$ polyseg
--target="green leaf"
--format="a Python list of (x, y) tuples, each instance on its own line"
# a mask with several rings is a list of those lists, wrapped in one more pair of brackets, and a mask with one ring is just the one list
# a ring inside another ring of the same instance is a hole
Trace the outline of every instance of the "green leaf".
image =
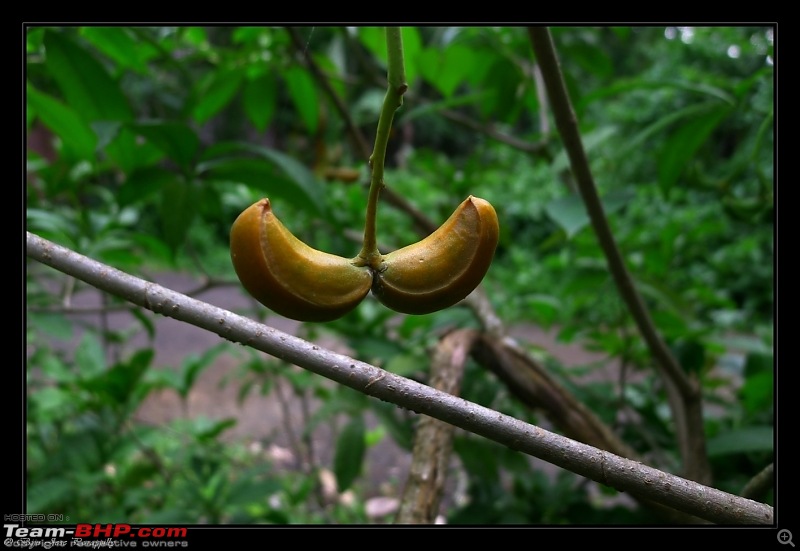
[(129, 311), (140, 323), (147, 334), (148, 340), (149, 338), (151, 342), (155, 337), (155, 325), (152, 319), (149, 315), (145, 314), (145, 310), (138, 308), (134, 308)]
[(732, 110), (727, 106), (720, 106), (707, 113), (691, 120), (681, 126), (668, 138), (663, 147), (658, 158), (658, 164), (659, 184), (662, 190), (669, 190), (676, 182), (688, 163), (692, 159), (699, 148), (704, 144), (715, 129), (729, 114)]
[(246, 147), (249, 151), (256, 153), (272, 162), (302, 190), (311, 204), (315, 207), (318, 213), (324, 212), (324, 202), (322, 198), (325, 192), (323, 187), (319, 182), (311, 171), (293, 157), (278, 150), (254, 145), (247, 144)]
[(28, 84), (26, 89), (28, 105), (31, 109), (52, 132), (61, 138), (65, 152), (73, 158), (90, 160), (94, 159), (97, 142), (97, 137), (87, 123), (73, 110), (54, 98), (35, 89), (32, 85)]
[[(128, 361), (118, 363), (111, 369), (103, 379), (103, 391), (108, 393), (115, 404), (121, 405), (125, 405), (134, 394), (139, 387), (139, 382), (151, 363), (154, 353), (152, 349), (141, 349), (134, 354)], [(146, 393), (141, 393), (138, 398), (143, 399)]]
[(150, 122), (143, 122), (130, 125), (132, 131), (144, 137), (168, 156), (182, 167), (181, 168), (188, 171), (195, 158), (199, 145), (199, 139), (194, 131), (185, 124), (177, 122), (167, 122), (154, 121)]
[[(304, 184), (287, 174), (273, 162), (264, 159), (246, 158), (224, 158), (199, 165), (197, 171), (204, 171), (204, 179), (244, 183), (258, 192), (259, 195), (272, 198), (278, 197), (290, 202), (299, 208), (303, 208), (318, 216), (322, 210), (321, 204), (323, 196), (322, 191), (316, 196), (312, 195), (308, 188), (318, 189), (319, 187), (314, 178), (306, 169), (308, 176), (300, 176)], [(285, 155), (277, 153), (276, 157), (280, 156), (286, 159)]]
[(87, 332), (83, 336), (75, 351), (75, 362), (82, 375), (89, 377), (97, 375), (105, 371), (106, 363), (105, 354), (98, 338), (94, 335)]
[(30, 208), (26, 210), (26, 216), (27, 226), (29, 230), (42, 234), (45, 236), (49, 235), (63, 243), (74, 243), (78, 230), (74, 221), (66, 217), (66, 213), (55, 212), (51, 212), (39, 209)]
[(486, 99), (481, 105), (481, 112), (484, 117), (490, 117), (509, 122), (515, 109), (519, 109), (520, 105), (516, 98), (517, 92), (521, 79), (520, 68), (508, 59), (503, 57), (497, 57), (490, 66), (484, 79), (482, 85), (483, 90), (487, 92)]
[(213, 362), (225, 349), (225, 343), (220, 343), (203, 352), (200, 356), (192, 355), (185, 359), (182, 366), (181, 371), (183, 375), (183, 383), (180, 392), (183, 397), (186, 398), (197, 378), (205, 369), (211, 366)]
[(405, 66), (406, 81), (413, 90), (418, 71), (417, 59), (423, 49), (422, 40), (419, 30), (415, 27), (401, 27), (401, 35), (403, 46), (403, 54)]
[(230, 428), (234, 427), (237, 423), (237, 419), (233, 418), (228, 418), (212, 421), (204, 417), (200, 417), (192, 426), (194, 435), (198, 440), (207, 442), (215, 439), (225, 431)]
[(454, 450), (458, 455), (468, 473), (485, 484), (493, 485), (499, 483), (499, 469), (497, 449), (497, 445), (485, 440), (481, 440), (468, 436), (463, 437), (456, 437), (454, 440)]
[[(612, 125), (599, 127), (582, 137), (583, 145), (585, 151), (588, 155), (602, 145), (609, 142), (617, 133), (617, 129)], [(554, 159), (551, 165), (551, 169), (554, 174), (557, 174), (564, 170), (569, 168), (569, 159), (565, 150), (562, 150)]]
[(337, 482), (337, 488), (339, 493), (346, 491), (360, 474), (365, 454), (366, 447), (365, 434), (365, 426), (362, 416), (357, 416), (347, 424), (338, 438), (334, 459), (334, 472)]
[(774, 370), (774, 354), (770, 351), (765, 351), (757, 349), (753, 349), (748, 352), (746, 360), (744, 373), (746, 377), (761, 373), (768, 373), (772, 374)]
[(736, 429), (723, 433), (708, 441), (708, 453), (709, 457), (752, 452), (772, 452), (774, 448), (774, 431), (772, 426), (752, 426), (747, 428)]
[(59, 474), (57, 477), (49, 478), (43, 480), (39, 480), (34, 484), (29, 484), (27, 488), (27, 507), (26, 511), (30, 513), (44, 513), (58, 507), (63, 503), (68, 503), (75, 499), (75, 490), (72, 479)]
[(671, 347), (678, 361), (683, 369), (688, 373), (699, 373), (705, 364), (706, 358), (705, 347), (696, 339), (689, 338), (679, 340)]
[(446, 98), (451, 97), (461, 83), (466, 80), (473, 64), (473, 59), (472, 51), (462, 44), (453, 44), (444, 51), (436, 48), (429, 48), (422, 51), (417, 55), (418, 64), (422, 75), (426, 81), (439, 91)]
[(770, 411), (774, 405), (774, 374), (771, 372), (764, 372), (748, 376), (739, 391), (742, 402), (746, 410), (751, 414), (757, 414), (761, 412)]
[(146, 167), (135, 170), (128, 174), (127, 178), (120, 188), (117, 197), (121, 206), (127, 206), (135, 203), (144, 201), (149, 198), (154, 196), (163, 188), (176, 179), (175, 173), (160, 167)]
[(181, 179), (175, 178), (163, 185), (160, 206), (160, 217), (165, 241), (174, 253), (184, 243), (192, 222), (194, 218), (197, 206), (196, 199), (193, 194), (193, 185)]
[(410, 451), (413, 447), (414, 429), (410, 420), (401, 416), (401, 410), (393, 404), (387, 402), (373, 401), (370, 404), (371, 408), (380, 420), (382, 424), (388, 431), (395, 443), (403, 449)]
[(562, 302), (557, 296), (550, 295), (535, 294), (527, 297), (527, 301), (534, 317), (538, 320), (547, 325), (554, 323), (560, 313), (564, 308)]
[(45, 34), (44, 41), (46, 52), (46, 66), (49, 72), (57, 82), (68, 104), (87, 122), (102, 120), (128, 121), (132, 119), (132, 110), (117, 84), (98, 61), (64, 34), (48, 30)]
[[(568, 237), (572, 237), (589, 224), (590, 220), (583, 202), (578, 195), (569, 195), (550, 201), (545, 207), (545, 213), (566, 232)], [(622, 208), (633, 199), (634, 193), (629, 190), (616, 190), (601, 198), (606, 215), (610, 215)]]
[(383, 368), (388, 371), (395, 374), (406, 377), (425, 370), (425, 365), (418, 357), (411, 354), (400, 354), (391, 358)]
[(236, 68), (229, 70), (220, 70), (210, 73), (210, 78), (203, 88), (198, 94), (198, 100), (193, 111), (193, 118), (200, 124), (204, 123), (222, 110), (233, 98), (238, 90), (244, 75), (244, 71), (240, 68)]
[(31, 404), (29, 406), (32, 411), (32, 416), (37, 419), (41, 419), (45, 421), (58, 420), (62, 419), (66, 412), (70, 411), (75, 402), (75, 398), (72, 392), (56, 387), (46, 387), (35, 392), (30, 395)]
[(269, 125), (271, 121), (276, 107), (277, 97), (277, 89), (275, 75), (268, 74), (264, 74), (246, 82), (243, 91), (243, 103), (245, 112), (252, 123), (258, 130), (263, 132)]
[(319, 120), (319, 100), (314, 82), (312, 78), (306, 70), (298, 67), (291, 67), (282, 75), (286, 83), (290, 97), (306, 127), (309, 134), (316, 134)]
[(81, 35), (91, 42), (97, 49), (115, 61), (121, 68), (130, 69), (142, 74), (146, 74), (148, 70), (146, 61), (156, 56), (158, 52), (155, 47), (133, 37), (130, 30), (122, 27), (93, 26), (81, 28)]
[(385, 29), (382, 27), (358, 27), (357, 31), (359, 40), (373, 55), (385, 65), (388, 60)]
[(31, 327), (35, 327), (37, 331), (41, 331), (60, 340), (67, 341), (71, 340), (73, 335), (73, 328), (72, 323), (61, 314), (57, 313), (48, 313), (28, 312), (28, 321)]

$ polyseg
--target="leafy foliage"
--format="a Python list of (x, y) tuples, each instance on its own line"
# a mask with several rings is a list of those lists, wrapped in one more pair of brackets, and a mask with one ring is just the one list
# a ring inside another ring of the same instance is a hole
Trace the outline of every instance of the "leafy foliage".
[[(232, 279), (226, 236), (237, 213), (264, 195), (272, 197), (293, 232), (316, 247), (348, 257), (356, 254), (366, 200), (365, 159), (347, 136), (347, 126), (302, 59), (306, 53), (321, 67), (360, 131), (372, 137), (383, 93), (386, 58), (380, 28), (306, 28), (293, 31), (304, 42), (301, 50), (287, 29), (259, 27), (29, 27), (26, 32), (27, 226), (33, 232), (134, 274), (162, 268), (188, 272), (212, 282)], [(619, 245), (660, 330), (684, 368), (702, 379), (707, 406), (708, 449), (718, 487), (734, 492), (771, 461), (773, 425), (773, 110), (772, 29), (759, 27), (565, 28), (552, 29), (592, 169)], [(423, 27), (402, 29), (409, 91), (396, 117), (387, 164), (387, 184), (438, 223), (470, 192), (493, 202), (501, 220), (501, 243), (484, 284), (497, 311), (506, 322), (558, 328), (560, 340), (590, 347), (609, 359), (603, 365), (562, 365), (549, 357), (553, 373), (639, 452), (665, 469), (677, 468), (677, 450), (662, 387), (652, 373), (650, 358), (617, 294), (573, 182), (541, 89), (526, 33), (522, 28)], [(240, 370), (230, 379), (247, 392), (274, 393), (279, 380), (320, 402), (307, 431), (338, 418), (332, 466), (341, 493), (350, 488), (359, 496), (354, 506), (321, 500), (315, 476), (273, 469), (268, 460), (225, 438), (235, 419), (182, 419), (162, 428), (136, 422), (137, 409), (154, 389), (170, 389), (185, 402), (200, 372), (232, 347), (221, 345), (171, 371), (155, 365), (152, 345), (118, 353), (139, 334), (154, 337), (151, 315), (137, 311), (137, 325), (122, 331), (76, 331), (74, 319), (57, 309), (73, 284), (28, 266), (28, 511), (75, 511), (75, 517), (94, 522), (365, 522), (367, 448), (386, 435), (408, 450), (414, 425), (405, 413), (326, 384), (308, 373), (287, 371), (239, 352)], [(465, 498), (448, 502), (451, 523), (648, 523), (650, 514), (594, 494), (570, 472), (553, 476), (514, 453), (471, 438), (459, 438), (454, 448), (468, 485)], [(478, 325), (466, 308), (399, 319), (371, 300), (323, 330), (350, 347), (354, 356), (425, 381), (430, 347), (448, 328)], [(463, 396), (532, 422), (541, 419), (511, 398), (494, 377), (470, 363)], [(381, 203), (377, 236), (384, 251), (418, 239), (407, 216)], [(605, 365), (623, 365), (619, 381), (601, 378)], [(375, 414), (381, 429), (372, 433), (363, 420)]]

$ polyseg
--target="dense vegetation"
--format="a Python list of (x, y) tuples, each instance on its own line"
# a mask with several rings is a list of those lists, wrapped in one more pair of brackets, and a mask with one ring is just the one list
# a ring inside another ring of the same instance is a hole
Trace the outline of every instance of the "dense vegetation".
[[(133, 274), (179, 270), (212, 287), (234, 281), (226, 239), (237, 213), (261, 197), (270, 196), (293, 232), (319, 249), (352, 257), (361, 245), (368, 174), (359, 132), (370, 146), (386, 87), (385, 45), (380, 28), (142, 27), (27, 28), (27, 230)], [(691, 28), (562, 28), (552, 31), (593, 173), (618, 245), (663, 339), (686, 371), (702, 381), (708, 457), (715, 487), (736, 493), (773, 459), (773, 106), (772, 29), (759, 27)], [(27, 512), (67, 511), (85, 521), (251, 523), (369, 522), (363, 503), (375, 494), (361, 475), (365, 448), (389, 437), (408, 450), (414, 426), (413, 416), (231, 343), (223, 343), (171, 370), (155, 365), (151, 346), (126, 347), (138, 333), (153, 336), (154, 315), (109, 297), (104, 309), (130, 308), (137, 322), (121, 329), (77, 324), (69, 299), (82, 285), (33, 261), (27, 265)], [(680, 472), (681, 460), (665, 390), (646, 347), (613, 284), (551, 116), (526, 30), (521, 28), (423, 27), (402, 30), (409, 90), (395, 119), (387, 161), (387, 186), (438, 225), (469, 193), (491, 200), (501, 220), (500, 246), (483, 286), (497, 314), (507, 324), (556, 328), (561, 340), (602, 352), (608, 361), (589, 365), (561, 365), (542, 349), (531, 350), (557, 379), (646, 461), (669, 472)], [(240, 362), (231, 379), (242, 395), (275, 392), (279, 380), (318, 405), (309, 422), (309, 434), (330, 423), (338, 443), (331, 465), (305, 464), (301, 470), (278, 470), (224, 433), (236, 422), (229, 419), (182, 418), (167, 427), (136, 424), (137, 407), (155, 390), (172, 389), (185, 401), (200, 373), (224, 354)], [(446, 499), (445, 516), (450, 523), (637, 523), (654, 521), (653, 513), (632, 505), (607, 506), (576, 474), (549, 471), (481, 438), (459, 433), (453, 450), (467, 487), (463, 499)], [(461, 306), (426, 316), (398, 316), (370, 299), (340, 321), (300, 327), (305, 338), (332, 337), (350, 347), (353, 356), (424, 382), (432, 346), (448, 328), (481, 326), (474, 310)], [(465, 369), (463, 397), (533, 423), (543, 422), (542, 412), (516, 400), (493, 374), (472, 360)], [(409, 213), (382, 201), (378, 216), (378, 241), (386, 251), (420, 239)], [(354, 488), (355, 501), (322, 499), (316, 473), (332, 469), (342, 490)], [(616, 381), (590, 377), (614, 364)], [(263, 308), (254, 303), (247, 315), (271, 322)], [(373, 430), (365, 422), (368, 413), (381, 421)]]

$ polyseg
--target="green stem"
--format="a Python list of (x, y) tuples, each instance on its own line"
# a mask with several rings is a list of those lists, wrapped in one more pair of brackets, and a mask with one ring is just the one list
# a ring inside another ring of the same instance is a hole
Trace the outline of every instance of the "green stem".
[(378, 198), (381, 190), (384, 186), (384, 171), (386, 152), (392, 123), (395, 111), (403, 104), (403, 95), (408, 88), (405, 78), (401, 29), (397, 27), (386, 27), (386, 36), (388, 55), (388, 87), (381, 111), (376, 135), (374, 149), (369, 161), (372, 174), (367, 207), (363, 246), (361, 251), (355, 260), (358, 265), (366, 265), (379, 270), (382, 256), (377, 247), (376, 228), (377, 208)]

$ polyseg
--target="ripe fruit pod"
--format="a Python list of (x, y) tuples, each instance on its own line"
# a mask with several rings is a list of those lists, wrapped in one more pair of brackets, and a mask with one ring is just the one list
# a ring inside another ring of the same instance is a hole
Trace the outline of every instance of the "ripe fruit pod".
[(452, 306), (470, 294), (483, 279), (492, 261), (499, 237), (499, 225), (496, 211), (488, 201), (470, 195), (455, 211), (445, 223), (425, 239), (384, 256), (382, 268), (375, 273), (372, 289), (373, 294), (385, 305), (401, 313), (416, 314), (426, 314)]
[(272, 211), (269, 199), (265, 198), (252, 205), (240, 214), (231, 228), (231, 258), (238, 277), (247, 291), (262, 304), (279, 314), (300, 321), (326, 322), (339, 318), (357, 306), (370, 290), (373, 275), (368, 267), (357, 267), (348, 259), (314, 249), (298, 239), (279, 221)]

